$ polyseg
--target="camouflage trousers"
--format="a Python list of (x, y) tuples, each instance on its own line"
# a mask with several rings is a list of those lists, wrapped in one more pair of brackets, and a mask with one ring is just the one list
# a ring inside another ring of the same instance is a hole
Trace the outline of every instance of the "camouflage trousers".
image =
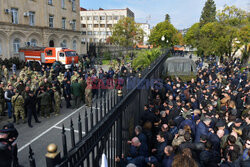
[(85, 98), (85, 104), (90, 107), (92, 104), (92, 97), (89, 93), (89, 95), (86, 95)]
[(0, 115), (2, 115), (4, 111), (5, 103), (4, 99), (0, 99)]
[(50, 115), (51, 108), (49, 107), (47, 106), (49, 105), (41, 105), (41, 116), (44, 117), (49, 117)]
[(19, 120), (19, 114), (22, 119), (23, 121), (25, 119), (25, 115), (24, 108), (20, 106), (16, 107), (14, 107), (14, 114), (16, 118), (17, 123)]
[(60, 102), (57, 103), (57, 101), (54, 106), (54, 108), (55, 114), (59, 114), (60, 112)]

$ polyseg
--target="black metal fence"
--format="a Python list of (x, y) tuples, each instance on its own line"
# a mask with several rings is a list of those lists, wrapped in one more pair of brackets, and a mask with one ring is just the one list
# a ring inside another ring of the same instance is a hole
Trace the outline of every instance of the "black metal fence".
[[(143, 110), (144, 105), (147, 104), (150, 93), (150, 87), (149, 82), (160, 77), (162, 69), (162, 65), (167, 58), (168, 51), (166, 52), (152, 63), (150, 67), (144, 70), (137, 78), (136, 85), (129, 86), (130, 82), (126, 82), (122, 90), (123, 91), (115, 89), (99, 93), (99, 98), (91, 107), (89, 112), (85, 109), (82, 115), (79, 114), (77, 125), (78, 125), (78, 136), (75, 136), (73, 122), (71, 119), (70, 132), (70, 139), (66, 137), (64, 124), (62, 128), (62, 150), (63, 154), (60, 161), (56, 162), (51, 166), (64, 167), (96, 167), (100, 166), (100, 161), (103, 152), (107, 157), (109, 167), (115, 166), (115, 156), (121, 156), (122, 153), (126, 154), (128, 152), (127, 147), (127, 141), (133, 136), (134, 128), (139, 122), (140, 115)], [(33, 158), (33, 152), (30, 147), (30, 166), (35, 167), (35, 162)], [(67, 140), (70, 140), (71, 146), (70, 150), (67, 149)], [(85, 130), (85, 135), (81, 134), (82, 130)], [(78, 138), (78, 142), (76, 142), (76, 137)], [(82, 129), (82, 125), (84, 125), (84, 129)]]

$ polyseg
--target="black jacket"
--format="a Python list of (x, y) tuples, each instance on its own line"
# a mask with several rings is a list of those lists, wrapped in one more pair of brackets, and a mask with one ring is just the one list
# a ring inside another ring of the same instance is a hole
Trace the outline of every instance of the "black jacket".
[(27, 109), (31, 109), (36, 107), (37, 99), (35, 96), (31, 97), (32, 96), (28, 96), (25, 100), (25, 107), (26, 105)]

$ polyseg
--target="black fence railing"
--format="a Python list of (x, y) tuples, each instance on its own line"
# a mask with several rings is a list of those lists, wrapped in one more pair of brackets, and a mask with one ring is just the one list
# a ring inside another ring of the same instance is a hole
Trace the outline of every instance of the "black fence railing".
[[(73, 121), (70, 122), (70, 139), (67, 138), (64, 125), (62, 125), (62, 147), (63, 154), (62, 158), (54, 159), (46, 156), (47, 167), (53, 166), (62, 167), (96, 167), (100, 166), (100, 160), (103, 153), (107, 156), (108, 166), (111, 167), (115, 166), (115, 157), (128, 152), (126, 143), (132, 136), (134, 132), (134, 127), (139, 123), (139, 119), (144, 106), (147, 103), (151, 88), (149, 82), (160, 77), (163, 68), (162, 64), (166, 61), (168, 52), (165, 52), (162, 56), (158, 57), (150, 66), (139, 74), (136, 78), (136, 84), (131, 87), (129, 79), (125, 82), (122, 89), (114, 89), (107, 91), (101, 92), (94, 104), (92, 104), (89, 113), (86, 109), (81, 112), (85, 115), (79, 113), (77, 124), (78, 132), (78, 142), (76, 142), (75, 130), (73, 125)], [(35, 162), (33, 156), (33, 152), (30, 147), (30, 166), (35, 167)], [(71, 147), (68, 151), (67, 140), (70, 140)], [(85, 135), (82, 134), (82, 129), (85, 129)], [(83, 124), (84, 128), (82, 128)]]

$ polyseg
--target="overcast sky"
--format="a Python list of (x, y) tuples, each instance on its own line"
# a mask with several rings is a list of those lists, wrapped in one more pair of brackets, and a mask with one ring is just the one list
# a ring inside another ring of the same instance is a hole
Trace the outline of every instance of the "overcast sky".
[[(171, 16), (171, 22), (176, 28), (181, 29), (190, 27), (193, 24), (199, 21), (202, 9), (206, 1), (207, 0), (80, 0), (81, 7), (88, 9), (96, 9), (100, 8), (107, 9), (119, 9), (130, 8), (135, 14), (135, 20), (138, 22), (146, 22), (146, 17), (151, 16), (151, 18), (149, 21), (150, 25), (153, 26), (160, 22), (164, 20), (166, 12)], [(234, 5), (248, 11), (250, 10), (250, 0), (215, 0), (216, 5), (217, 9), (222, 9), (225, 4), (230, 5)]]

